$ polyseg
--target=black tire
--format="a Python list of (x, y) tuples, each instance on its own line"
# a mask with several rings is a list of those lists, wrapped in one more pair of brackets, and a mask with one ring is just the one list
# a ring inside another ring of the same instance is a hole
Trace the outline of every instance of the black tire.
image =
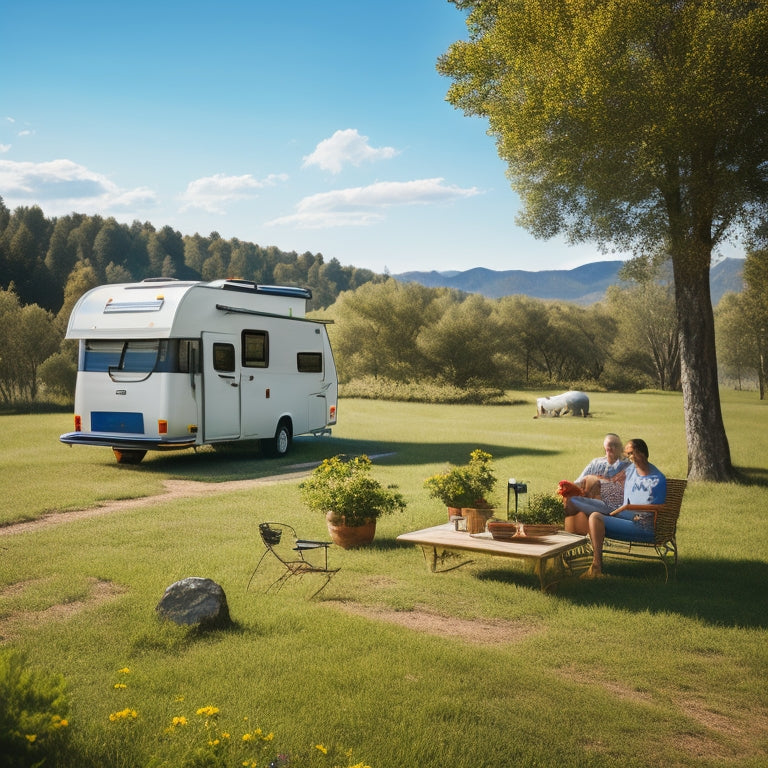
[(280, 457), (285, 455), (289, 452), (292, 441), (292, 426), (289, 419), (284, 418), (278, 424), (274, 438), (268, 439), (262, 441), (262, 449), (264, 453), (272, 457)]
[(126, 449), (121, 449), (114, 447), (112, 449), (118, 464), (139, 464), (146, 454), (146, 450)]

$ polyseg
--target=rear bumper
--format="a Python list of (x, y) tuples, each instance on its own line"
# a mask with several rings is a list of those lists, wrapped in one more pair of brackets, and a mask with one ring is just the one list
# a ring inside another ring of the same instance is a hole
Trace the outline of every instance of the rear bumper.
[(60, 435), (59, 439), (63, 443), (71, 445), (87, 445), (111, 447), (129, 450), (178, 450), (192, 447), (197, 443), (194, 435), (189, 437), (172, 439), (142, 438), (122, 434), (71, 432)]

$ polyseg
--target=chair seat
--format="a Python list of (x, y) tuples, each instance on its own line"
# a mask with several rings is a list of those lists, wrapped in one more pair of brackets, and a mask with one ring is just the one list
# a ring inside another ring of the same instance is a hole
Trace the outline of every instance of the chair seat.
[(676, 572), (678, 554), (676, 538), (676, 527), (687, 482), (683, 479), (667, 478), (667, 493), (663, 507), (655, 514), (654, 529), (648, 531), (648, 535), (634, 538), (621, 534), (613, 536), (606, 533), (603, 550), (604, 555), (640, 559), (650, 558), (660, 560), (664, 567), (667, 580), (669, 574), (668, 559)]
[(322, 548), (328, 548), (333, 542), (325, 542), (306, 540), (298, 539), (295, 543), (294, 550), (298, 551), (315, 549)]

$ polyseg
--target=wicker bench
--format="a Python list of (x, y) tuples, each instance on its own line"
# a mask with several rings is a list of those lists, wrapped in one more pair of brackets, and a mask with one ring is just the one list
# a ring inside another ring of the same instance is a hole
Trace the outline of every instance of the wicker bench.
[(676, 576), (678, 553), (676, 538), (676, 528), (684, 493), (687, 485), (687, 480), (671, 478), (667, 478), (667, 490), (665, 503), (661, 509), (655, 513), (653, 541), (634, 541), (605, 537), (603, 552), (603, 556), (620, 557), (635, 559), (659, 559), (665, 568), (665, 580), (668, 580), (670, 564)]

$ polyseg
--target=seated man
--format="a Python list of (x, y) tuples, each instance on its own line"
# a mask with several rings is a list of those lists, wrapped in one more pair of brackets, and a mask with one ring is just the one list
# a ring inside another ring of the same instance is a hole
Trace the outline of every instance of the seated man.
[[(567, 497), (571, 495), (579, 495), (602, 500), (616, 508), (622, 501), (622, 487), (624, 479), (624, 473), (630, 463), (624, 456), (620, 437), (614, 433), (609, 433), (605, 436), (603, 444), (605, 455), (594, 459), (586, 466), (574, 483), (581, 490), (580, 494), (573, 488), (571, 492), (561, 493), (566, 501), (566, 515), (568, 515)], [(575, 514), (574, 510), (570, 510), (570, 514)]]

